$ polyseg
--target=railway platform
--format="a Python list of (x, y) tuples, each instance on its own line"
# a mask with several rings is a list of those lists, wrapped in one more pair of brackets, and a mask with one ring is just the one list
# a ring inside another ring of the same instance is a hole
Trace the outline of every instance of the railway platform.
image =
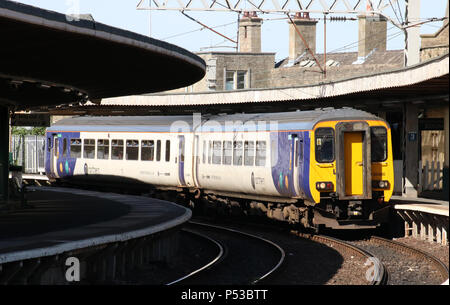
[(445, 201), (421, 198), (407, 198), (396, 196), (392, 196), (391, 201), (396, 212), (404, 221), (404, 225), (405, 237), (410, 236), (421, 239), (439, 243), (443, 245), (448, 245), (449, 214), (449, 202)]
[(118, 277), (125, 274), (137, 264), (150, 261), (168, 262), (176, 251), (178, 230), (191, 216), (191, 211), (172, 203), (148, 197), (114, 194), (67, 188), (43, 187), (30, 187), (27, 193), (29, 208), (0, 213), (0, 284), (67, 284), (68, 259), (78, 262), (79, 272), (78, 282), (85, 283), (112, 282)]

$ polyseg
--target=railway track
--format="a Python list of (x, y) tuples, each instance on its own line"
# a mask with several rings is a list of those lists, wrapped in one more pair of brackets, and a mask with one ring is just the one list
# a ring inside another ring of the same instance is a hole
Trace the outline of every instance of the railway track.
[(388, 281), (389, 277), (388, 271), (384, 264), (379, 262), (379, 260), (370, 252), (360, 247), (351, 244), (345, 241), (334, 238), (329, 236), (319, 235), (315, 235), (302, 233), (298, 231), (291, 231), (291, 233), (299, 237), (310, 240), (330, 246), (338, 249), (343, 252), (348, 254), (352, 254), (358, 256), (363, 259), (368, 263), (367, 265), (373, 264), (373, 268), (369, 266), (372, 271), (366, 275), (366, 279), (370, 282), (371, 285), (386, 285)]
[(277, 271), (282, 264), (285, 258), (285, 252), (279, 245), (267, 239), (237, 230), (215, 225), (191, 221), (187, 226), (189, 232), (202, 236), (215, 244), (219, 250), (217, 256), (212, 260), (203, 266), (178, 279), (166, 284), (169, 285), (177, 284), (190, 285), (205, 284), (234, 285), (238, 284), (242, 285), (259, 283), (266, 279), (272, 274)]
[(448, 269), (444, 263), (432, 255), (423, 251), (395, 241), (376, 236), (372, 236), (367, 240), (353, 241), (352, 244), (374, 253), (383, 264), (385, 264), (391, 276), (387, 284), (394, 285), (408, 285), (441, 284), (448, 279), (449, 275)]

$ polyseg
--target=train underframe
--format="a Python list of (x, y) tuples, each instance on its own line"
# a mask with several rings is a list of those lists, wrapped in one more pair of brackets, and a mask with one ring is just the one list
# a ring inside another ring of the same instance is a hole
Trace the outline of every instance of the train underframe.
[[(339, 200), (335, 198), (323, 198), (319, 204), (304, 202), (306, 201), (295, 199), (286, 199), (274, 197), (266, 197), (262, 196), (253, 198), (247, 195), (195, 189), (196, 190), (162, 189), (158, 191), (169, 191), (169, 193), (156, 195), (156, 197), (181, 203), (188, 202), (191, 207), (198, 209), (206, 210), (212, 213), (224, 215), (237, 215), (262, 216), (271, 219), (318, 230), (319, 228), (324, 227), (335, 229), (371, 229), (376, 228), (383, 224), (388, 222), (390, 213), (390, 205), (377, 199), (365, 200)], [(374, 194), (375, 199), (378, 196)]]

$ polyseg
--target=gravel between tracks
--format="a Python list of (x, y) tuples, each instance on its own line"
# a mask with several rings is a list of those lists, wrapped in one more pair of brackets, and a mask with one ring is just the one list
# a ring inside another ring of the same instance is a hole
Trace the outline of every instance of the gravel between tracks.
[(443, 245), (433, 242), (433, 243), (415, 238), (411, 237), (405, 237), (401, 238), (397, 238), (393, 240), (400, 242), (408, 246), (419, 249), (432, 255), (436, 257), (448, 267), (449, 267), (449, 245)]
[(430, 263), (424, 260), (405, 254), (385, 246), (381, 246), (373, 242), (367, 241), (354, 241), (353, 244), (370, 252), (384, 263), (389, 273), (389, 278), (388, 285), (438, 285), (442, 283), (441, 277), (437, 269), (430, 265)]

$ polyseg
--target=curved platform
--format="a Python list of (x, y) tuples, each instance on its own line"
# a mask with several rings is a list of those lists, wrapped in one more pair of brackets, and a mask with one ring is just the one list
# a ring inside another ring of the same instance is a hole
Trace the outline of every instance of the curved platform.
[[(80, 253), (89, 249), (106, 249), (110, 247), (115, 249), (133, 245), (131, 250), (140, 249), (132, 242), (139, 239), (156, 240), (153, 236), (160, 235), (177, 228), (189, 220), (192, 214), (190, 210), (172, 203), (148, 197), (115, 194), (65, 188), (41, 187), (31, 189), (29, 204), (36, 206), (26, 210), (0, 215), (0, 282), (5, 283), (3, 271), (7, 270), (8, 263), (19, 262), (21, 267), (27, 262), (34, 260), (40, 264), (41, 260), (50, 257), (66, 256), (72, 253)], [(115, 251), (111, 251), (104, 259), (115, 258)]]
[(2, 47), (0, 51), (0, 102), (20, 106), (34, 106), (78, 103), (109, 97), (148, 93), (173, 89), (190, 85), (204, 77), (206, 66), (204, 60), (183, 48), (158, 40), (97, 22), (92, 19), (66, 15), (11, 1), (0, 1), (0, 35), (2, 39)]

